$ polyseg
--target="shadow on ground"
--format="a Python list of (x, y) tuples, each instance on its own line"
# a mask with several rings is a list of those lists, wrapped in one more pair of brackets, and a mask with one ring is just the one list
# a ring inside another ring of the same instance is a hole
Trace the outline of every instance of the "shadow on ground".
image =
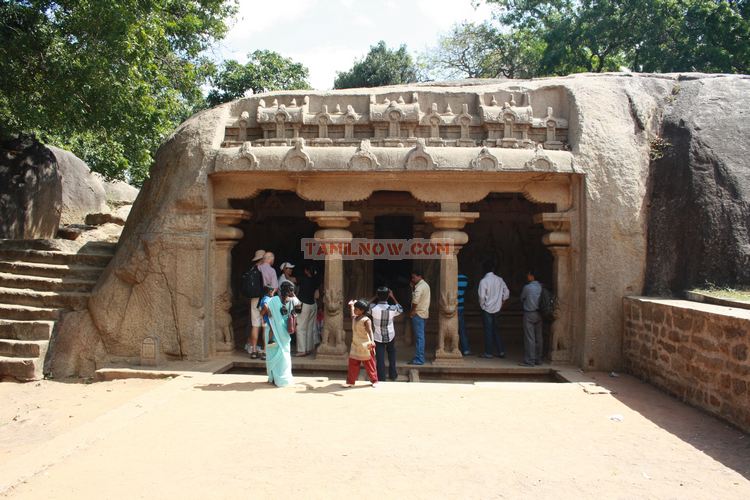
[[(632, 376), (611, 377), (606, 374), (588, 374), (601, 386), (611, 391), (614, 397), (658, 426), (750, 480), (750, 436), (742, 431), (699, 408), (693, 408), (669, 394)], [(694, 411), (685, 411), (686, 406)]]

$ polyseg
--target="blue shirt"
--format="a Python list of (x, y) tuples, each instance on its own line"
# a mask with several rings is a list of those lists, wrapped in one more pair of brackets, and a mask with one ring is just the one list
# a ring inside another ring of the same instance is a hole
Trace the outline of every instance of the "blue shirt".
[(458, 280), (457, 287), (458, 285), (457, 296), (457, 307), (459, 311), (463, 311), (464, 307), (464, 300), (465, 292), (468, 287), (469, 282), (468, 277), (464, 274), (458, 274)]
[(542, 287), (538, 281), (534, 280), (523, 287), (520, 298), (525, 312), (531, 312), (538, 311), (539, 309), (540, 296), (542, 291)]
[[(258, 307), (261, 311), (265, 305), (266, 306), (271, 299), (273, 297), (266, 295), (265, 295), (259, 300)], [(270, 325), (269, 315), (264, 313), (263, 317), (263, 321), (268, 325)]]

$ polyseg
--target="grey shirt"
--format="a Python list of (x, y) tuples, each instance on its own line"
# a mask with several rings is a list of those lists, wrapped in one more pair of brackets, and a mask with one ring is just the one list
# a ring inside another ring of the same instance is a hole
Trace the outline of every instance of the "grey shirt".
[(535, 280), (530, 282), (523, 287), (520, 298), (524, 312), (531, 312), (538, 311), (539, 309), (540, 296), (542, 291), (542, 287), (538, 281)]

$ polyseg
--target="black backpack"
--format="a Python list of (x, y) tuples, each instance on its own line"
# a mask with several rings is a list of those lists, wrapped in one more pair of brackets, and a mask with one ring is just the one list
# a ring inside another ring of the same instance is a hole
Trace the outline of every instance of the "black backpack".
[(262, 296), (264, 291), (262, 274), (256, 265), (252, 265), (242, 276), (241, 291), (244, 296), (248, 298), (258, 298)]
[(550, 321), (554, 320), (554, 315), (556, 307), (556, 297), (547, 289), (543, 287), (540, 295), (539, 306), (539, 311), (542, 317), (546, 321)]

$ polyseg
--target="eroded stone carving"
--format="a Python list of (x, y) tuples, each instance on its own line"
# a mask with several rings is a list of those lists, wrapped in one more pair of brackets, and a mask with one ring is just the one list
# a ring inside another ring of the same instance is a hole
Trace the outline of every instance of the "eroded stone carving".
[(431, 155), (425, 151), (425, 140), (420, 138), (417, 142), (416, 146), (411, 150), (406, 159), (405, 166), (407, 170), (422, 170), (433, 169), (437, 166)]
[(361, 142), (354, 154), (347, 164), (350, 170), (372, 170), (380, 167), (380, 164), (377, 158), (373, 153), (371, 149), (371, 145), (369, 140), (366, 139), (361, 141)]
[(314, 163), (305, 150), (305, 142), (304, 138), (298, 138), (293, 147), (285, 156), (281, 165), (284, 170), (302, 170), (314, 168)]
[(524, 165), (526, 169), (533, 170), (541, 170), (545, 171), (552, 170), (557, 166), (555, 162), (551, 160), (549, 156), (545, 152), (541, 144), (538, 144), (535, 151), (534, 157), (527, 161)]
[(248, 161), (250, 169), (259, 169), (259, 164), (257, 158), (251, 151), (252, 145), (250, 142), (244, 142), (240, 149), (240, 154), (239, 152), (240, 157)]
[(502, 163), (484, 146), (480, 151), (476, 158), (471, 161), (471, 165), (472, 169), (476, 170), (493, 171), (502, 168)]

